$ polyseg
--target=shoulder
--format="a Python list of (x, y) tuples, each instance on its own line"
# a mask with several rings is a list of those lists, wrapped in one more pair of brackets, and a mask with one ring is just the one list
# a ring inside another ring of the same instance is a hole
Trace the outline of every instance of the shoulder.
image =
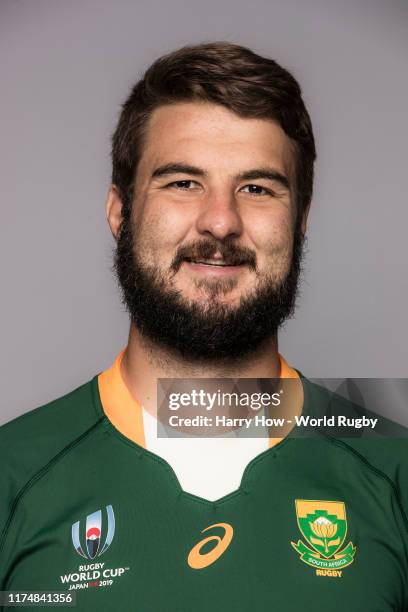
[(0, 452), (5, 459), (5, 452), (17, 457), (36, 453), (32, 458), (36, 464), (63, 446), (97, 421), (99, 416), (95, 403), (95, 387), (97, 383), (96, 377), (67, 394), (32, 410), (12, 420), (0, 427)]
[(56, 460), (60, 454), (65, 452), (84, 436), (97, 427), (103, 416), (96, 408), (97, 377), (94, 378), (65, 395), (22, 415), (0, 427), (0, 463), (2, 467), (0, 473), (0, 541), (13, 505), (33, 478), (51, 462)]
[[(363, 406), (328, 390), (306, 379), (303, 378), (305, 393), (308, 398), (308, 408), (311, 414), (318, 418), (326, 415), (334, 418), (335, 428), (326, 426), (323, 433), (331, 443), (332, 448), (336, 448), (340, 455), (346, 454), (354, 460), (356, 465), (377, 475), (380, 480), (387, 483), (392, 490), (399, 505), (408, 530), (408, 428), (391, 420), (384, 416), (387, 412), (380, 409), (375, 412), (368, 405)], [(338, 426), (338, 416), (347, 417), (346, 426)]]

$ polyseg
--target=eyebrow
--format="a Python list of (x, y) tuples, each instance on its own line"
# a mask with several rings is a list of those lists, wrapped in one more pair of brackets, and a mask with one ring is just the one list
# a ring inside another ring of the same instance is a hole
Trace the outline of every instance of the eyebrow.
[(260, 179), (264, 179), (272, 181), (281, 183), (284, 188), (290, 189), (289, 179), (286, 176), (272, 168), (257, 168), (255, 169), (249, 170), (239, 174), (235, 177), (239, 180), (243, 180), (247, 181)]
[(154, 170), (152, 174), (152, 178), (156, 178), (178, 173), (189, 174), (195, 176), (205, 177), (208, 176), (206, 172), (198, 167), (187, 164), (181, 163), (169, 163), (164, 165), (160, 166)]
[[(265, 167), (260, 168), (256, 168), (245, 171), (236, 175), (234, 178), (238, 180), (251, 180), (264, 179), (280, 183), (285, 189), (290, 189), (289, 181), (287, 177), (273, 168)], [(199, 167), (183, 163), (169, 163), (158, 167), (152, 172), (152, 178), (157, 178), (179, 173), (187, 174), (199, 177), (208, 177), (208, 173)]]

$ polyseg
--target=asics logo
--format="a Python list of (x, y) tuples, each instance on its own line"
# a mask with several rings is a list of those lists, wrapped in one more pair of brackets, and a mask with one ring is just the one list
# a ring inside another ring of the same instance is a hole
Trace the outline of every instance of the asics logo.
[[(187, 561), (189, 566), (193, 569), (202, 569), (214, 563), (223, 554), (230, 544), (232, 540), (234, 531), (232, 526), (226, 523), (218, 523), (208, 527), (201, 532), (202, 533), (214, 528), (222, 528), (225, 534), (221, 537), (217, 535), (211, 535), (199, 541), (190, 551)], [(206, 544), (213, 541), (218, 543), (208, 552), (203, 554), (200, 552)]]

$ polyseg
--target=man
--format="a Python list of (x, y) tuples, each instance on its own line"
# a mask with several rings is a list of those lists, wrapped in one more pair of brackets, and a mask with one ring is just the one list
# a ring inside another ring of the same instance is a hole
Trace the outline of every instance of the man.
[(404, 441), (341, 440), (324, 434), (305, 439), (290, 432), (248, 439), (236, 435), (213, 438), (161, 438), (157, 433), (157, 379), (283, 379), (292, 381), (286, 408), (291, 417), (310, 414), (329, 403), (328, 396), (288, 365), (278, 351), (277, 330), (293, 311), (312, 191), (315, 148), (311, 124), (297, 83), (285, 68), (242, 47), (225, 42), (186, 48), (156, 60), (125, 102), (113, 139), (113, 175), (107, 201), (107, 218), (116, 243), (115, 267), (131, 322), (128, 345), (111, 367), (66, 396), (16, 419), (1, 429), (0, 584), (4, 591), (75, 591), (77, 610), (134, 610), (150, 612), (275, 610), (288, 611), (300, 609), (364, 611), (408, 610), (407, 447)]

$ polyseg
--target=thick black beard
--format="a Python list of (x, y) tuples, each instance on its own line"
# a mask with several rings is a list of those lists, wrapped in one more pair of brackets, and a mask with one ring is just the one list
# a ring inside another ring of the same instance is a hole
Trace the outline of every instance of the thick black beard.
[[(122, 224), (114, 259), (114, 269), (122, 292), (122, 300), (139, 332), (152, 343), (173, 353), (182, 358), (197, 362), (233, 362), (249, 356), (257, 351), (271, 339), (285, 320), (293, 314), (297, 297), (303, 250), (303, 237), (298, 223), (295, 232), (291, 264), (286, 277), (278, 284), (269, 279), (250, 296), (243, 298), (236, 308), (214, 301), (204, 306), (197, 302), (188, 302), (178, 290), (167, 288), (165, 278), (155, 268), (148, 268), (139, 261), (130, 219), (125, 219)], [(182, 265), (179, 256), (178, 265)]]

